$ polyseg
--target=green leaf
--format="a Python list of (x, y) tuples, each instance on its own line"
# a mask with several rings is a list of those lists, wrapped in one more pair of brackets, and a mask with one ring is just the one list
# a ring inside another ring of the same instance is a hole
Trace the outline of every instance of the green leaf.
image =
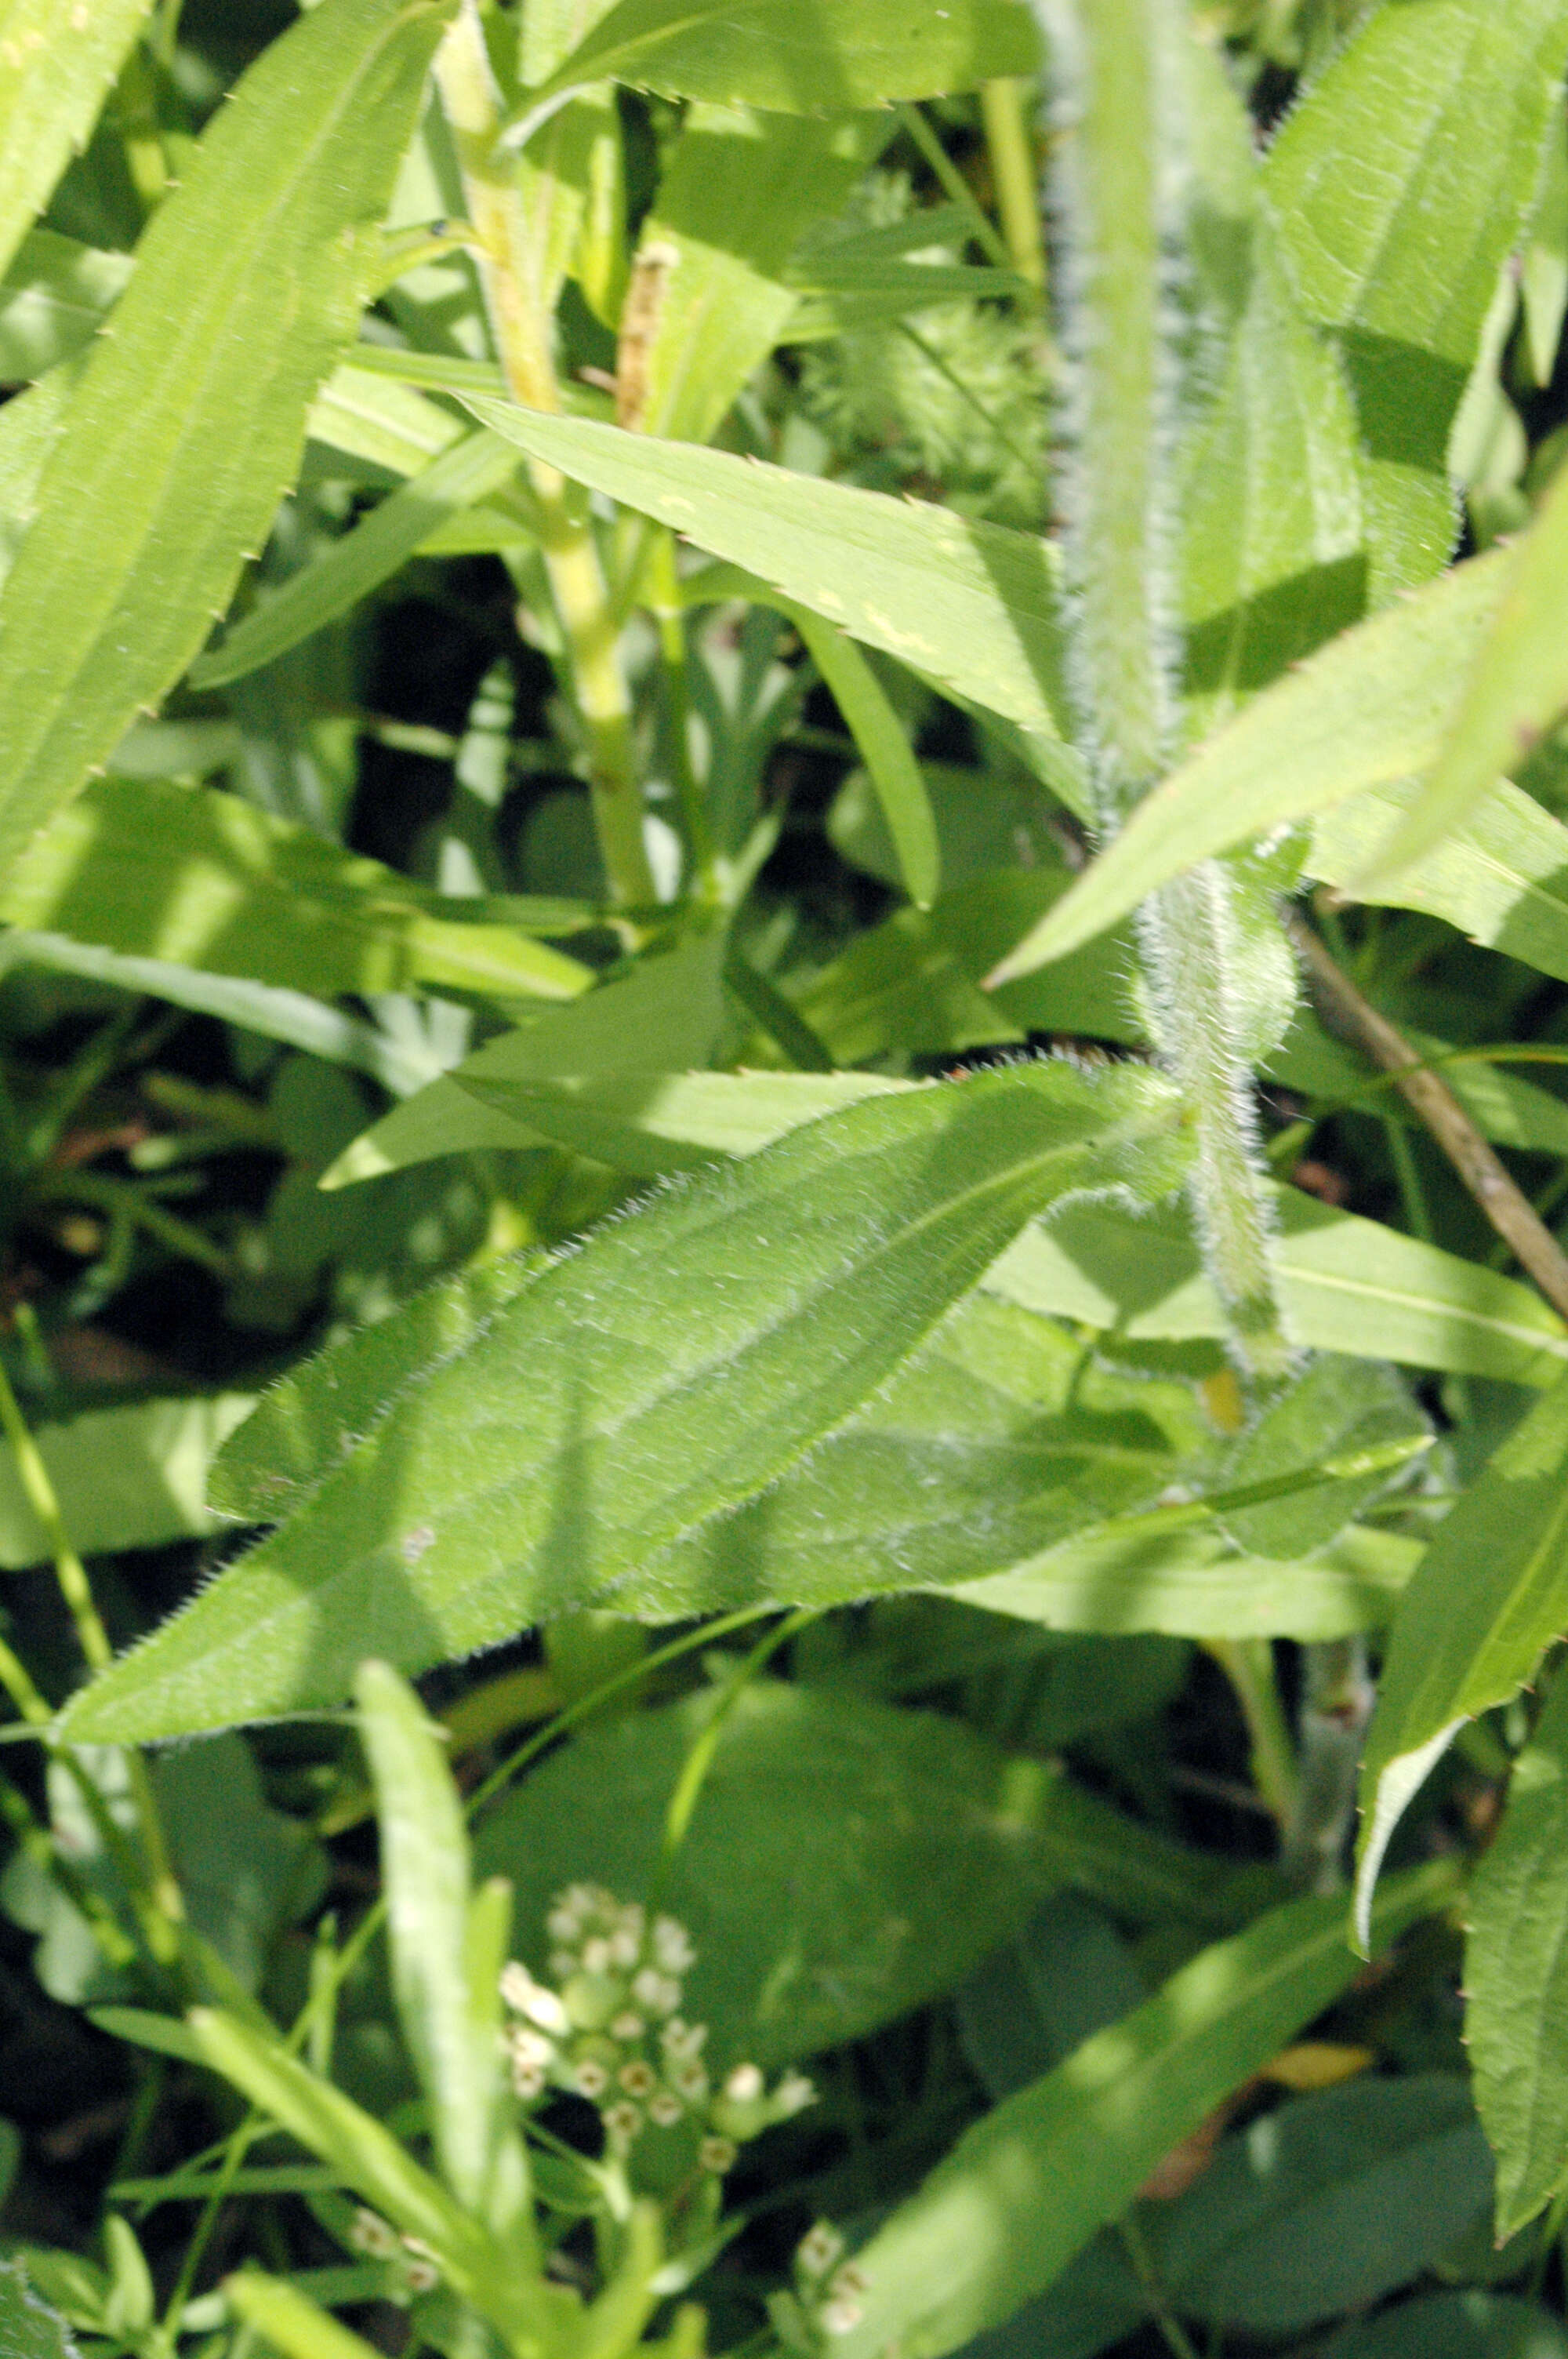
[(1542, 733), (1568, 705), (1568, 664), (1563, 573), (1568, 556), (1568, 470), (1560, 473), (1528, 532), (1511, 553), (1500, 603), (1476, 654), (1472, 669), (1435, 765), (1409, 812), (1366, 864), (1365, 882), (1394, 882), (1469, 818), (1504, 774), (1513, 771), (1531, 752)]
[(1059, 739), (1063, 696), (1056, 561), (1049, 542), (923, 504), (903, 501), (719, 452), (632, 435), (586, 420), (557, 419), (470, 395), (464, 401), (482, 423), (578, 481), (658, 519), (700, 546), (744, 568), (849, 634), (1046, 740)]
[[(1345, 1987), (1357, 1969), (1344, 1940), (1343, 1903), (1333, 1897), (1301, 1900), (1270, 1911), (1238, 1937), (1203, 1951), (1137, 2010), (1088, 2038), (1054, 2071), (998, 2106), (965, 2135), (914, 2196), (902, 2204), (855, 2258), (867, 2287), (860, 2321), (837, 2342), (848, 2359), (870, 2359), (895, 2339), (907, 2359), (935, 2359), (1006, 2318), (1051, 2282), (1100, 2226), (1120, 2215), (1159, 2160)], [(1441, 1864), (1414, 1871), (1384, 1889), (1376, 1931), (1386, 1941), (1415, 1918), (1443, 1904), (1455, 1886), (1453, 1869)]]
[[(464, 436), (463, 421), (407, 384), (392, 380), (373, 365), (384, 348), (362, 343), (351, 348), (355, 357), (334, 369), (313, 400), (307, 414), (308, 434), (320, 447), (330, 472), (354, 472), (342, 468), (338, 454), (346, 453), (394, 475), (413, 476)], [(399, 364), (411, 369), (421, 355), (399, 354)], [(452, 366), (472, 369), (481, 364), (464, 362)]]
[(223, 2296), (245, 2332), (255, 2334), (288, 2359), (373, 2359), (374, 2347), (343, 2325), (291, 2281), (265, 2275), (248, 2265), (224, 2279)]
[[(1217, 1482), (1227, 1489), (1257, 1483), (1327, 1460), (1373, 1450), (1380, 1443), (1418, 1438), (1431, 1430), (1392, 1369), (1376, 1360), (1320, 1355), (1263, 1411), (1229, 1455)], [(1268, 1504), (1226, 1513), (1225, 1527), (1237, 1544), (1263, 1557), (1308, 1557), (1329, 1542), (1376, 1497), (1390, 1477), (1375, 1472)]]
[(76, 2348), (64, 2320), (34, 2291), (23, 2265), (14, 2259), (0, 2260), (0, 2343), (9, 2359), (76, 2359)]
[[(1568, 1357), (1568, 1331), (1530, 1287), (1371, 1221), (1329, 1208), (1288, 1187), (1276, 1192), (1279, 1230), (1272, 1251), (1291, 1332), (1302, 1347), (1507, 1379), (1543, 1387), (1556, 1382)], [(1225, 1335), (1224, 1314), (1203, 1269), (1188, 1216), (1161, 1208), (1134, 1219), (1108, 1203), (1068, 1208), (1049, 1229), (1031, 1227), (986, 1276), (985, 1288), (1030, 1307), (1141, 1340), (1180, 1341)]]
[[(1190, 1510), (1154, 1507), (1173, 1481), (1201, 1489), (1228, 1488), (1228, 1477), (1208, 1481), (1185, 1394), (1083, 1363), (1081, 1341), (1058, 1324), (980, 1295), (963, 1304), (885, 1391), (759, 1499), (648, 1563), (618, 1595), (622, 1608), (665, 1619), (762, 1601), (827, 1605), (904, 1589), (952, 1588), (968, 1602), (1065, 1631), (1218, 1636), (1239, 1630), (1315, 1637), (1384, 1621), (1419, 1552), (1413, 1544), (1367, 1533), (1320, 1566), (1286, 1542), (1269, 1563), (1260, 1549), (1238, 1553), (1221, 1525), (1194, 1526)], [(1307, 1473), (1305, 1490), (1251, 1514), (1309, 1520), (1318, 1497), (1329, 1496), (1332, 1530), (1346, 1521), (1341, 1484), (1313, 1485), (1311, 1446), (1256, 1474)], [(1347, 1453), (1358, 1440), (1411, 1431), (1411, 1412), (1390, 1413), (1386, 1372), (1360, 1423), (1352, 1395), (1336, 1439)], [(1388, 1470), (1349, 1491), (1360, 1497), (1389, 1481)], [(1373, 1373), (1356, 1370), (1364, 1395)]]
[(1195, 305), (1214, 351), (1202, 364), (1215, 388), (1186, 427), (1181, 449), (1181, 607), (1185, 628), (1184, 682), (1189, 734), (1206, 736), (1231, 708), (1361, 614), (1366, 591), (1356, 421), (1337, 356), (1300, 314), (1260, 192), (1250, 121), (1217, 54), (1195, 46), (1186, 61), (1190, 98), (1199, 127), (1194, 161), (1200, 176), (1190, 237)]
[(47, 229), (27, 232), (0, 285), (0, 382), (33, 381), (90, 342), (135, 268), (131, 255), (88, 246)]
[[(1568, 11), (1560, 0), (1523, 0), (1501, 12), (1488, 0), (1411, 0), (1372, 11), (1293, 110), (1265, 160), (1262, 177), (1299, 297), (1309, 318), (1335, 333), (1346, 366), (1365, 452), (1367, 517), (1376, 600), (1435, 572), (1452, 554), (1457, 522), (1446, 469), (1448, 434), (1476, 353), (1498, 275), (1526, 226), (1535, 201), (1544, 140), (1557, 113), (1568, 49)], [(1479, 154), (1494, 158), (1495, 169), (1476, 170)]]
[(374, 861), (344, 852), (309, 828), (280, 819), (232, 794), (112, 777), (98, 780), (20, 854), (0, 882), (0, 919), (21, 928), (65, 934), (125, 956), (173, 962), (325, 996), (430, 988), (568, 1000), (589, 984), (591, 971), (510, 925), (485, 921), (483, 902), (447, 901)]
[(82, 148), (105, 97), (151, 5), (149, 0), (5, 0), (0, 8), (0, 269), (8, 264), (72, 155)]
[[(249, 1412), (251, 1396), (222, 1393), (211, 1398), (155, 1400), (96, 1410), (38, 1428), (36, 1438), (74, 1543), (84, 1554), (161, 1545), (178, 1538), (205, 1536), (215, 1527), (203, 1501), (208, 1467), (218, 1447)], [(0, 1447), (0, 1564), (14, 1570), (49, 1560), (52, 1546), (32, 1510), (9, 1447)]]
[[(708, 935), (637, 966), (570, 1004), (494, 1038), (353, 1141), (329, 1169), (324, 1184), (338, 1187), (438, 1155), (479, 1146), (534, 1144), (557, 1135), (587, 1154), (622, 1146), (633, 1169), (653, 1173), (709, 1161), (699, 1135), (697, 1153), (662, 1153), (637, 1147), (637, 1117), (656, 1102), (671, 1073), (707, 1063), (723, 1019), (719, 938)], [(863, 1092), (847, 1091), (837, 1098), (817, 1094), (801, 1110), (802, 1120)], [(621, 1092), (594, 1090), (607, 1081), (623, 1082)], [(583, 1110), (579, 1090), (563, 1085), (590, 1084)]]
[[(190, 685), (198, 690), (223, 685), (269, 663), (352, 607), (389, 579), (439, 527), (498, 491), (517, 470), (515, 452), (499, 438), (481, 430), (454, 443), (250, 614), (226, 636), (220, 647), (191, 666)], [(519, 522), (515, 537), (527, 539), (528, 526)]]
[(975, 1732), (948, 1718), (769, 1680), (752, 1685), (727, 1718), (686, 1838), (663, 1883), (659, 1868), (665, 1812), (684, 1762), (715, 1709), (715, 1691), (591, 1727), (494, 1808), (475, 1836), (479, 1867), (515, 1880), (522, 1954), (542, 1973), (551, 1945), (544, 1921), (559, 1890), (586, 1875), (625, 1898), (648, 1898), (660, 1882), (660, 1903), (688, 1927), (698, 1956), (686, 1978), (682, 2014), (710, 2026), (710, 2062), (718, 2074), (744, 2059), (771, 2069), (868, 2032), (955, 1986), (1001, 1937), (1020, 1928), (1060, 1874), (1056, 1851), (1036, 1845), (1026, 1819), (1009, 1808), (1009, 1756)]
[(527, 1285), (546, 1260), (542, 1252), (494, 1261), (427, 1288), (403, 1305), (397, 1316), (348, 1332), (276, 1382), (220, 1450), (209, 1472), (208, 1493), (214, 1513), (254, 1524), (276, 1521), (346, 1455), (401, 1389), (473, 1342), (492, 1316)]
[[(394, 1991), (404, 2032), (428, 2103), (433, 2138), (443, 2178), (470, 2212), (484, 2212), (492, 2194), (503, 2140), (499, 1988), (492, 1973), (488, 1991), (470, 1988), (470, 1852), (464, 1815), (443, 1751), (416, 1695), (385, 1663), (362, 1663), (353, 1685), (362, 1737), (375, 1788)], [(514, 2132), (506, 2141), (514, 2171), (523, 2167)]]
[(1009, 981), (1083, 943), (1123, 918), (1156, 887), (1210, 856), (1343, 802), (1360, 790), (1401, 780), (1433, 759), (1466, 665), (1502, 593), (1506, 557), (1495, 554), (1464, 565), (1411, 600), (1346, 632), (1253, 701), (1141, 801), (1117, 837), (1058, 905), (995, 970), (995, 982)]
[(876, 788), (905, 889), (918, 908), (929, 907), (939, 883), (939, 849), (935, 826), (921, 772), (903, 725), (865, 657), (835, 625), (797, 606), (793, 614), (808, 651), (853, 738)]
[(1290, 2102), (1223, 2142), (1195, 2186), (1150, 2217), (1151, 2252), (1175, 2309), (1217, 2327), (1271, 2335), (1292, 2334), (1348, 2310), (1357, 2310), (1413, 2279), (1438, 2261), (1489, 2204), (1492, 2163), (1466, 2083), (1459, 2077), (1429, 2072), (1391, 2081), (1371, 2076)]
[(1546, 1648), (1568, 1624), (1568, 1383), (1564, 1378), (1535, 1404), (1445, 1517), (1395, 1618), (1363, 1763), (1357, 1921), (1363, 1939), (1371, 1888), (1397, 1821), (1430, 1769), (1465, 1722), (1511, 1698), (1530, 1677)]
[(654, 1552), (761, 1490), (885, 1382), (1030, 1217), (1065, 1195), (1115, 1186), (1154, 1196), (1167, 1191), (1182, 1165), (1166, 1090), (1153, 1076), (1124, 1068), (1089, 1073), (1063, 1063), (1025, 1067), (870, 1101), (802, 1128), (745, 1162), (700, 1176), (558, 1262), (499, 1313), (472, 1345), (402, 1397), (295, 1518), (71, 1705), (74, 1738), (156, 1725), (166, 1734), (339, 1699), (371, 1625), (386, 1658), (409, 1671), (493, 1641), (530, 1621), (604, 1601)]
[(1477, 2108), (1498, 2161), (1497, 2233), (1500, 2241), (1525, 2224), (1553, 2198), (1568, 2175), (1568, 2087), (1563, 2063), (1568, 1983), (1568, 1688), (1560, 1680), (1552, 1688), (1530, 1744), (1515, 1762), (1501, 1827), (1476, 1870), (1470, 1896), (1465, 1971), (1466, 2032)]
[[(1568, 830), (1524, 791), (1506, 783), (1492, 793), (1479, 810), (1419, 864), (1381, 887), (1373, 883), (1359, 887), (1362, 898), (1437, 915), (1472, 939), (1562, 979), (1568, 980)], [(1409, 782), (1361, 792), (1316, 821), (1304, 864), (1308, 875), (1336, 886), (1346, 886), (1411, 802), (1418, 789)]]
[(1428, 2295), (1345, 2327), (1327, 2343), (1315, 2347), (1314, 2359), (1568, 2359), (1568, 2336), (1555, 2314), (1519, 2296), (1472, 2289)]
[(162, 698), (190, 659), (292, 481), (302, 448), (307, 406), (355, 327), (398, 159), (407, 140), (449, 0), (326, 0), (265, 50), (202, 136), (179, 186), (149, 223), (109, 337), (97, 342), (39, 487), (38, 517), (24, 541), (0, 602), (0, 704), (12, 717), (0, 763), (0, 868), (77, 791), (141, 708)]
[(874, 119), (821, 122), (735, 108), (696, 105), (688, 111), (640, 237), (637, 256), (636, 326), (641, 343), (627, 354), (639, 380), (633, 396), (636, 426), (648, 434), (697, 444), (708, 440), (755, 370), (789, 330), (800, 299), (784, 276), (784, 264), (797, 238), (812, 223), (839, 212), (884, 131)]
[(913, 11), (896, 0), (837, 0), (830, 15), (801, 8), (797, 0), (620, 0), (538, 89), (530, 93), (530, 109), (561, 91), (611, 78), (668, 96), (809, 114), (849, 110), (968, 90), (992, 77), (1030, 74), (1038, 62), (1038, 45), (1029, 11), (1016, 0), (955, 0), (940, 12)]

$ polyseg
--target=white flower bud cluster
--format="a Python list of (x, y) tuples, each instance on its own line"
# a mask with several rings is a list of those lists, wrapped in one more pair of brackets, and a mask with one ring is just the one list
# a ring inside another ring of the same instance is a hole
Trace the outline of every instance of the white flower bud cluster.
[(796, 2289), (805, 2310), (828, 2336), (848, 2333), (861, 2321), (867, 2282), (860, 2269), (843, 2258), (845, 2249), (843, 2237), (826, 2220), (815, 2223), (795, 2251)]
[(654, 1915), (595, 1886), (579, 1883), (557, 1896), (546, 1920), (553, 1986), (538, 1982), (518, 1961), (508, 1963), (500, 1979), (501, 1997), (513, 2018), (504, 2034), (514, 2091), (526, 2104), (537, 2102), (552, 2088), (577, 2093), (598, 2107), (611, 2151), (623, 2158), (646, 2129), (696, 2132), (697, 2167), (719, 2178), (733, 2167), (741, 2144), (814, 2101), (812, 2084), (797, 2072), (785, 2074), (770, 2093), (759, 2067), (742, 2063), (715, 2091), (703, 2058), (708, 2028), (681, 2017), (684, 1979), (696, 1956), (686, 1929), (670, 1915)]
[(439, 2270), (429, 2246), (416, 2237), (399, 2234), (389, 2223), (368, 2208), (359, 2208), (349, 2232), (349, 2240), (353, 2248), (373, 2258), (399, 2264), (398, 2273), (405, 2290), (410, 2296), (432, 2292), (439, 2283)]

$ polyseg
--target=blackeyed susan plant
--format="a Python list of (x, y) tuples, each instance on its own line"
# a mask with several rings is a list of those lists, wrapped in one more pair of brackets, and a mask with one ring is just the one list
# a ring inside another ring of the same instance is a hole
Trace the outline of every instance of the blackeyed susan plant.
[[(1097, 2352), (1566, 2354), (1568, 1780), (1568, 1260), (1554, 1231), (1568, 1189), (1568, 0), (35, 0), (0, 2), (0, 1560), (21, 1571), (0, 1643), (2, 2318), (19, 2359), (371, 2359), (1092, 2357)], [(7, 2007), (53, 2062), (16, 2065)]]

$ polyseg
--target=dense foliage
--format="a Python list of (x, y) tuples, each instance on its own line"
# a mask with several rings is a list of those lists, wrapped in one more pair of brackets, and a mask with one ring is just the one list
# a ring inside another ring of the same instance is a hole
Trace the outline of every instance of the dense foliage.
[(1087, 2359), (1099, 2351), (1567, 2359), (1568, 1261), (1554, 1228), (1568, 1194), (1568, 0), (0, 0), (0, 2340), (8, 2359), (701, 2357)]

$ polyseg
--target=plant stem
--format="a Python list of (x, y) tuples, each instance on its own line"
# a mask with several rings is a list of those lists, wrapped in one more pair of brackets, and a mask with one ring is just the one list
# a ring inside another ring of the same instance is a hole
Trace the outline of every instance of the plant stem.
[(1034, 94), (1033, 83), (1015, 79), (995, 79), (982, 85), (981, 106), (999, 217), (1013, 268), (1033, 288), (1044, 289), (1045, 271), (1038, 164), (1033, 151), (1029, 112)]
[(1325, 944), (1293, 911), (1285, 918), (1286, 930), (1306, 973), (1312, 996), (1325, 1022), (1386, 1071), (1446, 1155), (1479, 1208), (1553, 1308), (1568, 1318), (1568, 1257), (1448, 1087), (1362, 994), (1332, 957)]
[[(593, 530), (588, 495), (554, 469), (533, 462), (529, 470), (538, 513), (538, 538), (569, 658), (571, 684), (588, 740), (592, 807), (611, 898), (622, 907), (649, 905), (657, 898), (643, 834), (642, 794), (634, 760), (630, 695), (621, 665), (612, 607)], [(516, 158), (500, 147), (501, 108), (474, 0), (465, 0), (437, 53), (435, 74), (458, 156), (477, 266), (496, 344), (512, 397), (523, 406), (555, 413), (560, 408), (536, 259), (518, 188)]]
[(1245, 1720), (1251, 1745), (1251, 1767), (1255, 1787), (1278, 1825), (1282, 1839), (1287, 1839), (1299, 1816), (1300, 1790), (1294, 1746), (1279, 1695), (1271, 1646), (1267, 1639), (1210, 1641), (1207, 1650), (1227, 1675)]
[(973, 236), (994, 266), (1005, 269), (1015, 267), (1008, 246), (917, 106), (906, 103), (898, 107), (899, 121), (949, 200), (968, 216)]
[(1375, 1697), (1360, 1637), (1317, 1643), (1303, 1649), (1304, 1689), (1300, 1717), (1297, 1801), (1287, 1832), (1281, 1863), (1287, 1875), (1311, 1892), (1329, 1893), (1344, 1884), (1344, 1854), (1354, 1816), (1357, 1771), (1363, 1739)]

